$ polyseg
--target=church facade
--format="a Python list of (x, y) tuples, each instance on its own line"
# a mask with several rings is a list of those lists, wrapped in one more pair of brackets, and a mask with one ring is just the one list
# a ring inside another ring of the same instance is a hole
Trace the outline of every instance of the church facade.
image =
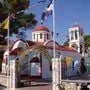
[[(24, 49), (28, 47), (32, 47), (30, 46), (37, 44), (44, 45), (49, 53), (50, 56), (53, 57), (53, 43), (54, 43), (52, 39), (51, 38), (49, 29), (45, 26), (36, 26), (32, 32), (32, 41), (22, 40), (20, 39), (14, 42), (13, 46), (12, 46), (10, 51), (9, 54), (6, 50), (3, 56), (2, 69), (2, 73), (6, 73), (7, 61), (7, 57), (8, 53), (10, 56), (10, 60), (15, 60), (15, 59), (20, 61), (20, 68), (19, 66), (20, 75), (28, 75), (32, 78), (52, 78), (52, 60), (49, 61), (45, 56), (40, 57), (40, 53), (34, 53), (36, 52), (30, 53), (29, 53), (22, 58), (19, 57), (18, 51), (22, 49)], [(82, 34), (81, 33), (80, 29), (79, 31), (79, 26), (75, 25), (77, 26), (75, 26), (71, 28), (70, 27), (69, 34), (70, 43), (69, 41), (69, 47), (67, 46), (62, 46), (57, 43), (59, 42), (55, 42), (55, 55), (56, 53), (55, 57), (58, 58), (59, 58), (58, 55), (59, 52), (62, 56), (62, 66), (63, 68), (65, 64), (67, 67), (67, 72), (69, 68), (72, 67), (73, 63), (73, 61), (74, 61), (78, 60), (76, 61), (80, 62), (81, 56), (80, 51), (80, 47), (78, 46), (83, 46), (82, 43), (81, 39), (80, 39)], [(71, 72), (73, 72), (72, 70)]]

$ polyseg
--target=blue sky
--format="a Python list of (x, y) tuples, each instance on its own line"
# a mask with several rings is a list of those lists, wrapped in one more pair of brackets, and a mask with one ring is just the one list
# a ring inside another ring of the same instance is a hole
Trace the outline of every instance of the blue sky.
[[(56, 25), (55, 23), (56, 29), (56, 33), (59, 33), (59, 35), (56, 39), (60, 44), (64, 44), (62, 43), (67, 39), (66, 37), (68, 34), (68, 28), (72, 26), (76, 23), (78, 23), (84, 30), (85, 34), (90, 34), (90, 0), (55, 0), (55, 10), (56, 22), (55, 20)], [(48, 2), (46, 3), (44, 3), (32, 8), (30, 11), (31, 12), (33, 12), (36, 16), (37, 21), (38, 19), (38, 25), (40, 25), (40, 21), (42, 12), (44, 8), (48, 5)], [(51, 31), (52, 29), (52, 16), (48, 17), (44, 23), (45, 27), (46, 25)], [(32, 5), (33, 4), (37, 2), (37, 0), (32, 0), (30, 1)], [(49, 1), (50, 0), (46, 0), (48, 1)]]
[[(59, 33), (59, 35), (60, 36), (56, 37), (56, 41), (60, 44), (62, 45), (65, 41), (66, 39), (67, 41), (67, 37), (65, 36), (68, 36), (68, 29), (76, 23), (78, 23), (84, 30), (85, 34), (90, 34), (90, 0), (55, 0), (55, 13), (56, 19), (55, 23), (57, 24), (55, 24), (56, 28), (55, 26), (56, 33)], [(40, 25), (40, 22), (43, 9), (47, 6), (49, 2), (48, 2), (50, 0), (47, 0), (47, 2), (45, 3), (43, 3), (35, 7), (31, 8), (29, 12), (31, 12), (35, 14), (36, 16), (37, 21), (38, 19), (38, 24), (36, 25)], [(51, 32), (52, 30), (52, 16), (49, 17), (45, 20), (44, 25), (48, 27)], [(41, 0), (30, 0), (31, 5), (32, 5), (38, 2), (39, 1)], [(29, 35), (30, 37), (30, 34)]]

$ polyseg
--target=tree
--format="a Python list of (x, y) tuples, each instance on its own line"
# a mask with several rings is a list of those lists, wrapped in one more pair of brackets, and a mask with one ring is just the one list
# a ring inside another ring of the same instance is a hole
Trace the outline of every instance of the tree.
[[(90, 35), (85, 35), (84, 38), (85, 50), (86, 53), (89, 46), (90, 48)], [(69, 40), (68, 40), (64, 42), (64, 46), (69, 46)]]
[(84, 38), (85, 44), (88, 48), (90, 45), (90, 35), (85, 35)]
[(85, 46), (85, 52), (87, 53), (88, 46), (89, 48), (90, 46), (90, 35), (86, 35), (84, 36)]
[(51, 57), (48, 52), (45, 46), (44, 45), (36, 44), (34, 45), (30, 46), (32, 47), (25, 48), (25, 49), (20, 51), (20, 56), (23, 57), (27, 54), (30, 53), (35, 52), (33, 53), (40, 54), (41, 54), (47, 58), (49, 59), (47, 60), (51, 60)]
[(67, 41), (65, 41), (63, 45), (65, 46), (69, 46), (69, 39), (68, 37)]
[(18, 31), (18, 35), (16, 37), (20, 39), (25, 40), (27, 36), (25, 32), (23, 31), (19, 32)]
[[(37, 23), (36, 18), (35, 20), (35, 15), (31, 13), (25, 13), (25, 10), (29, 7), (29, 3), (31, 3), (27, 0), (2, 0), (2, 2), (0, 2), (0, 22), (2, 22), (8, 17), (9, 11), (10, 13), (10, 34), (11, 36), (14, 32), (14, 34), (18, 34), (20, 28), (24, 28), (24, 30), (28, 30), (29, 28), (33, 28)], [(0, 29), (0, 44), (6, 44), (6, 40), (7, 32), (6, 30)]]
[[(29, 55), (33, 53), (37, 55), (38, 53), (40, 60), (41, 63), (42, 61), (42, 56), (48, 59), (49, 63), (51, 62), (51, 57), (48, 52), (45, 46), (44, 45), (36, 44), (34, 45), (33, 45), (30, 47), (24, 48), (26, 49), (22, 49), (18, 52), (18, 56), (19, 55), (21, 60), (19, 60), (19, 67), (20, 67), (22, 63), (21, 63), (24, 57), (28, 55), (29, 53)], [(28, 64), (28, 60), (27, 63), (25, 64)], [(19, 71), (20, 72), (22, 69)]]
[(67, 41), (65, 41), (63, 45), (65, 46), (69, 46), (69, 42)]

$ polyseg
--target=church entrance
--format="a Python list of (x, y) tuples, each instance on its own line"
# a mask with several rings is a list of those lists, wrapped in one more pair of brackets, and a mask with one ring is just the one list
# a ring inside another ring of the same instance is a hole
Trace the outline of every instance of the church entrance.
[(40, 61), (38, 57), (33, 57), (30, 62), (30, 70), (31, 68), (30, 73), (31, 78), (41, 78), (42, 77), (41, 73), (42, 73), (41, 69), (41, 65)]

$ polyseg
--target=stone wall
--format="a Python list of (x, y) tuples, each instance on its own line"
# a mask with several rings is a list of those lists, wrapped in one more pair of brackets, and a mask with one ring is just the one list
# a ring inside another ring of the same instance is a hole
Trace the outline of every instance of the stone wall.
[[(11, 88), (16, 88), (18, 85), (18, 81), (19, 79), (17, 77), (17, 61), (15, 60), (11, 60), (10, 63), (10, 68), (9, 66), (10, 69), (9, 75), (10, 73), (10, 75), (7, 79), (7, 75), (5, 74), (1, 74), (0, 77), (0, 84), (4, 86), (5, 86), (9, 85), (7, 86)], [(8, 80), (8, 83), (7, 81)]]
[(58, 86), (57, 84), (58, 88), (55, 90), (90, 90), (90, 83), (83, 83), (85, 82), (81, 83), (77, 82), (78, 83), (66, 82), (62, 82), (62, 84)]
[(4, 86), (7, 86), (7, 76), (3, 74), (1, 74), (0, 77), (0, 84)]
[(64, 82), (63, 85), (64, 85), (64, 89), (67, 90), (80, 90), (81, 86), (82, 85), (78, 85), (75, 83), (68, 83)]
[[(58, 90), (81, 90), (81, 83), (76, 84), (78, 83), (65, 82), (62, 82), (61, 86), (60, 84), (56, 84), (56, 85), (55, 89)], [(52, 89), (54, 90), (54, 88)]]

